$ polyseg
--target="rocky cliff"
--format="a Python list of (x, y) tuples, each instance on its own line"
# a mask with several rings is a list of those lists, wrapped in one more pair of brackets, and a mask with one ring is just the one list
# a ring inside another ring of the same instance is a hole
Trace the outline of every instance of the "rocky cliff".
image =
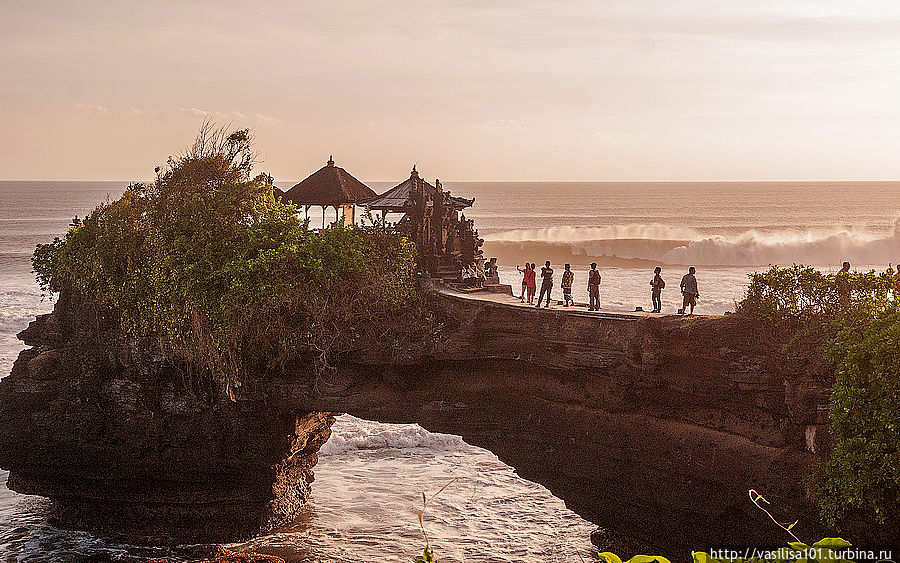
[(52, 314), (41, 316), (18, 336), (31, 348), (21, 353), (8, 377), (0, 381), (0, 466), (10, 470), (8, 488), (53, 499), (59, 524), (156, 542), (224, 541), (247, 537), (293, 520), (309, 495), (318, 448), (327, 440), (333, 418), (328, 413), (310, 412), (249, 401), (231, 402), (221, 392), (196, 386), (184, 365), (171, 361), (150, 342), (126, 341), (98, 310), (64, 291)]
[(748, 491), (754, 488), (771, 500), (773, 512), (785, 521), (801, 519), (796, 530), (805, 538), (822, 535), (808, 484), (816, 453), (828, 449), (827, 401), (831, 376), (824, 366), (791, 363), (781, 353), (782, 346), (747, 318), (732, 316), (713, 318), (604, 318), (557, 309), (548, 311), (505, 306), (445, 295), (436, 300), (446, 319), (445, 337), (431, 357), (410, 366), (346, 366), (314, 394), (292, 382), (268, 382), (266, 393), (278, 402), (293, 403), (306, 409), (327, 409), (383, 421), (416, 422), (431, 430), (461, 435), (468, 442), (491, 450), (524, 477), (543, 484), (580, 515), (648, 549), (697, 548), (701, 546), (744, 543), (779, 545), (786, 535), (750, 502)]
[(432, 301), (445, 323), (434, 351), (401, 364), (389, 364), (377, 353), (346, 358), (334, 373), (315, 379), (300, 366), (293, 374), (261, 374), (238, 389), (236, 404), (219, 394), (193, 390), (183, 369), (147, 344), (123, 341), (86, 307), (61, 299), (52, 315), (39, 318), (21, 336), (32, 348), (22, 353), (11, 375), (0, 383), (0, 466), (11, 469), (10, 488), (55, 499), (62, 520), (75, 525), (127, 534), (184, 539), (235, 538), (289, 521), (308, 493), (317, 449), (328, 437), (332, 411), (387, 422), (416, 422), (431, 430), (460, 435), (470, 443), (490, 449), (524, 477), (543, 484), (584, 517), (650, 548), (666, 549), (747, 542), (780, 544), (784, 534), (749, 502), (748, 489), (761, 491), (785, 520), (801, 519), (797, 529), (804, 538), (820, 535), (806, 481), (817, 452), (827, 447), (828, 373), (818, 365), (793, 365), (780, 355), (780, 345), (746, 318), (603, 318), (561, 310), (523, 309), (439, 294)]

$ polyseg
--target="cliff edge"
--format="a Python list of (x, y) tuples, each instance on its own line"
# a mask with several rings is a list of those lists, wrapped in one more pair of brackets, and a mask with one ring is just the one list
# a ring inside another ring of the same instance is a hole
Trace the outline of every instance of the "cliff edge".
[(327, 377), (315, 377), (304, 364), (284, 373), (259, 374), (236, 389), (233, 403), (222, 390), (198, 388), (187, 370), (149, 342), (126, 341), (96, 310), (64, 291), (53, 313), (39, 318), (19, 336), (32, 348), (22, 352), (10, 375), (0, 382), (0, 466), (10, 469), (9, 488), (53, 498), (63, 524), (123, 535), (173, 541), (233, 540), (289, 523), (308, 496), (318, 449), (329, 438), (332, 411), (385, 422), (415, 422), (430, 430), (460, 435), (468, 442), (488, 449), (526, 478), (545, 485), (578, 514), (649, 549), (695, 549), (718, 545), (783, 543), (783, 534), (747, 498), (751, 488), (771, 499), (776, 515), (797, 524), (801, 537), (822, 537), (807, 479), (816, 459), (829, 448), (827, 410), (831, 374), (821, 366), (788, 361), (780, 352), (782, 345), (749, 319), (735, 315), (715, 318), (611, 318), (514, 307), (435, 292), (429, 300), (443, 324), (432, 350), (397, 364), (376, 353), (345, 357)]
[(174, 362), (152, 342), (127, 341), (98, 310), (64, 290), (52, 313), (40, 316), (18, 335), (30, 348), (21, 353), (9, 375), (0, 381), (0, 466), (10, 470), (7, 486), (14, 491), (51, 498), (58, 524), (151, 542), (235, 541), (292, 521), (309, 496), (318, 449), (328, 439), (333, 418), (328, 412), (302, 412), (272, 404), (244, 401), (233, 403), (220, 391), (203, 388), (192, 381), (187, 366)]

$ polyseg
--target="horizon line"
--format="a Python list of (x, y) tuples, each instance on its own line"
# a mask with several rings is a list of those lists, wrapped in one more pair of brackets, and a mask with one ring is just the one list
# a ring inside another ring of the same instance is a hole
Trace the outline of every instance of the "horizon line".
[[(700, 180), (696, 179), (688, 180), (570, 180), (533, 180), (441, 180), (441, 184), (454, 183), (494, 183), (498, 184), (507, 183), (544, 183), (595, 184), (654, 183), (718, 183), (725, 184), (748, 183), (883, 183), (900, 183), (900, 178), (896, 179), (816, 179), (794, 180), (784, 179), (762, 180)], [(120, 182), (124, 183), (147, 182), (152, 182), (154, 179), (129, 179), (83, 179), (79, 178), (59, 179), (9, 179), (3, 178), (0, 182)], [(397, 182), (397, 178), (388, 180), (363, 180), (369, 183), (388, 183)], [(303, 180), (276, 180), (275, 183), (296, 183)]]

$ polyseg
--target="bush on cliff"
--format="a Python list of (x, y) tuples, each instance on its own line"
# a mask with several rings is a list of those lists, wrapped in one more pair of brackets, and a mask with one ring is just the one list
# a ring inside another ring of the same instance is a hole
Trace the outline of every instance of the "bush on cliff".
[[(799, 541), (789, 542), (786, 546), (778, 548), (767, 548), (753, 547), (714, 549), (709, 552), (691, 552), (692, 563), (795, 563), (799, 561), (815, 561), (821, 563), (850, 563), (854, 558), (875, 560), (885, 552), (875, 552), (862, 548), (853, 548), (851, 543), (841, 538), (825, 538), (810, 545)], [(610, 552), (603, 552), (596, 555), (596, 559), (606, 563), (670, 563), (669, 557), (657, 556), (637, 555), (624, 562), (618, 555)]]
[(61, 240), (38, 246), (32, 259), (40, 287), (50, 292), (66, 286), (95, 301), (116, 318), (127, 334), (136, 337), (155, 336), (195, 369), (233, 386), (253, 370), (281, 369), (295, 360), (312, 358), (320, 369), (369, 342), (377, 341), (383, 349), (400, 351), (423, 335), (425, 314), (416, 295), (413, 277), (416, 250), (410, 242), (375, 228), (341, 225), (315, 233), (309, 230), (294, 206), (275, 199), (269, 175), (251, 176), (251, 137), (247, 129), (230, 133), (205, 125), (193, 146), (178, 158), (171, 158), (154, 183), (130, 185), (121, 198), (101, 205)]
[(835, 440), (835, 446), (825, 467), (821, 508), (827, 522), (834, 524), (851, 509), (871, 510), (879, 524), (886, 524), (891, 517), (896, 526), (900, 502), (900, 383), (900, 297), (894, 306), (874, 312), (870, 322), (862, 326), (846, 325), (825, 346), (826, 357), (835, 365), (835, 380), (830, 401), (831, 432)]
[(850, 510), (864, 510), (882, 524), (894, 525), (900, 508), (900, 388), (900, 273), (889, 269), (883, 272), (824, 274), (809, 267), (795, 265), (790, 268), (774, 267), (765, 272), (752, 274), (746, 298), (739, 304), (739, 312), (759, 319), (790, 340), (789, 350), (813, 351), (833, 366), (835, 377), (830, 400), (831, 431), (836, 444), (824, 467), (820, 487), (820, 508), (824, 520), (835, 527)]
[(833, 336), (843, 326), (868, 322), (874, 312), (892, 305), (895, 273), (891, 268), (880, 274), (873, 271), (825, 274), (812, 267), (801, 265), (794, 265), (787, 268), (775, 266), (766, 271), (750, 274), (750, 281), (745, 298), (738, 305), (738, 312), (757, 318), (767, 323), (772, 330), (784, 336), (799, 336), (812, 338), (820, 342)]

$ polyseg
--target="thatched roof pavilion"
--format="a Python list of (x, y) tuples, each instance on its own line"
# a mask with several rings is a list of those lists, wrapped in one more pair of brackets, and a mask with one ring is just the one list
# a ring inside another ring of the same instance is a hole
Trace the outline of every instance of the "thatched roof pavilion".
[(337, 207), (369, 199), (377, 195), (374, 191), (340, 167), (335, 166), (331, 157), (325, 166), (291, 188), (285, 194), (288, 199), (299, 206)]
[(329, 207), (334, 207), (336, 218), (339, 209), (343, 209), (345, 218), (352, 222), (354, 218), (354, 209), (357, 204), (377, 196), (374, 191), (340, 167), (334, 165), (333, 157), (330, 157), (326, 165), (302, 181), (295, 185), (286, 192), (284, 198), (299, 207), (303, 207), (308, 215), (309, 207), (316, 206), (321, 207), (323, 211), (323, 228), (325, 221), (325, 210)]
[[(373, 210), (379, 210), (389, 213), (403, 213), (409, 211), (412, 205), (411, 194), (417, 182), (421, 185), (426, 198), (433, 197), (439, 191), (437, 187), (420, 178), (415, 165), (409, 178), (379, 196), (375, 197), (363, 202), (366, 207)], [(449, 203), (455, 210), (461, 210), (471, 206), (474, 200), (454, 196), (450, 196)], [(438, 180), (436, 184), (440, 185)]]

